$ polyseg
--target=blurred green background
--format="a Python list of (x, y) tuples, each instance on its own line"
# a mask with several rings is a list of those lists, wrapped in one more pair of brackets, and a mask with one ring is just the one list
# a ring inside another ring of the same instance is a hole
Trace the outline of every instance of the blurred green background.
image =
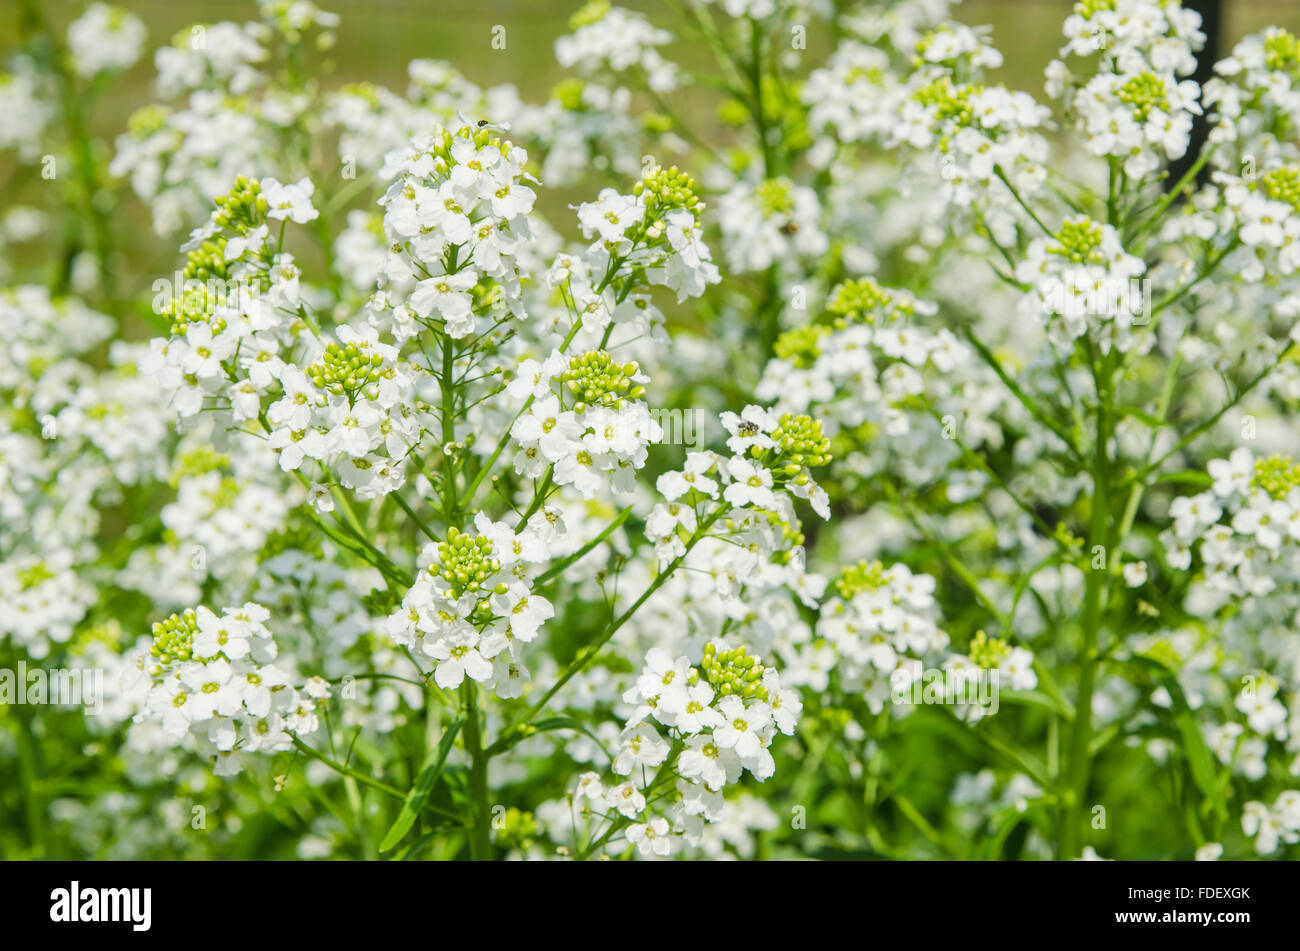
[[(526, 101), (544, 102), (555, 83), (567, 75), (554, 59), (554, 39), (568, 31), (568, 19), (585, 0), (318, 0), (318, 6), (341, 15), (337, 46), (328, 54), (326, 84), (330, 88), (361, 80), (384, 85), (400, 93), (406, 88), (406, 63), (415, 58), (447, 60), (469, 79), (482, 86), (516, 84)], [(194, 23), (257, 20), (255, 0), (122, 0), (116, 4), (141, 17), (149, 31), (146, 55), (94, 105), (88, 126), (110, 148), (132, 112), (153, 100), (153, 51)], [(1073, 0), (971, 0), (955, 7), (955, 16), (971, 25), (992, 25), (994, 40), (1006, 60), (992, 78), (1040, 94), (1044, 69), (1060, 45), (1062, 23), (1073, 7)], [(142, 208), (129, 197), (121, 209), (114, 243), (119, 255), (118, 289), (125, 296), (146, 290), (154, 277), (171, 271), (176, 259), (175, 248), (155, 238)], [(1221, 56), (1242, 36), (1272, 23), (1300, 32), (1300, 3), (1295, 0), (1225, 0)], [(18, 170), (9, 156), (0, 156), (0, 213), (20, 203), (48, 209), (39, 178), (30, 169)], [(53, 250), (39, 242), (13, 249), (16, 279), (43, 281)], [(11, 53), (20, 33), (21, 4), (7, 0), (0, 4), (0, 50)], [(44, 0), (43, 9), (52, 26), (60, 32), (87, 7), (85, 0)], [(687, 119), (698, 119), (705, 134), (715, 98), (676, 93), (674, 104)], [(628, 0), (619, 4), (646, 13), (655, 24), (675, 31), (676, 13), (660, 0)], [(830, 43), (816, 22), (809, 31), (808, 68), (822, 62)], [(688, 39), (669, 48), (669, 57), (689, 65), (708, 61), (703, 50), (693, 49)], [(498, 24), (507, 27), (506, 49), (492, 49), (492, 30)]]
[[(434, 0), (320, 0), (317, 5), (342, 16), (336, 53), (338, 83), (365, 80), (400, 88), (405, 82), (405, 63), (421, 56), (448, 60), (478, 84), (513, 83), (538, 96), (564, 75), (553, 56), (553, 40), (567, 31), (567, 18), (583, 5), (583, 0), (477, 0), (471, 3)], [(1043, 68), (1059, 46), (1061, 24), (1073, 6), (1073, 0), (971, 0), (955, 7), (957, 18), (971, 24), (989, 24), (1007, 61), (996, 79), (1030, 90), (1040, 89)], [(257, 4), (251, 0), (124, 0), (115, 4), (133, 12), (148, 25), (152, 48), (169, 40), (176, 31), (198, 22), (257, 19)], [(1300, 29), (1300, 4), (1295, 0), (1225, 0), (1225, 43), (1270, 24)], [(105, 110), (100, 119), (124, 118), (146, 94), (153, 72), (151, 56), (133, 68), (122, 87), (124, 100)], [(654, 0), (628, 0), (617, 5), (645, 12), (656, 24), (671, 29), (674, 17), (668, 5)], [(54, 22), (67, 24), (87, 5), (78, 0), (46, 0), (47, 11)], [(5, 2), (0, 23), (0, 44), (11, 46), (17, 33), (18, 4)], [(492, 26), (505, 24), (509, 41), (504, 51), (490, 48)]]

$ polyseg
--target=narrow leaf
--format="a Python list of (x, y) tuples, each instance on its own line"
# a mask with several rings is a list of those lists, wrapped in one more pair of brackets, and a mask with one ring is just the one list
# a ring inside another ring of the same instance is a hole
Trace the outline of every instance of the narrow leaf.
[(444, 733), (437, 748), (426, 762), (408, 795), (397, 818), (381, 843), (378, 851), (385, 852), (393, 848), (407, 833), (423, 808), (442, 770), (448, 755), (464, 721), (464, 716), (460, 715), (453, 720)]

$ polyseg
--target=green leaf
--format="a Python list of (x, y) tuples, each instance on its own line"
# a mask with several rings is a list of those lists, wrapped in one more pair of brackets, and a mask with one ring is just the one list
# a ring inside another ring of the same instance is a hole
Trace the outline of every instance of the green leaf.
[(1131, 655), (1122, 662), (1144, 672), (1167, 690), (1172, 702), (1171, 710), (1163, 711), (1170, 717), (1182, 740), (1181, 748), (1193, 781), (1212, 807), (1221, 822), (1227, 821), (1228, 813), (1225, 793), (1213, 755), (1206, 744), (1202, 733), (1174, 672), (1167, 666), (1154, 658), (1140, 655)]
[(1149, 428), (1156, 429), (1161, 429), (1168, 425), (1165, 421), (1141, 409), (1131, 406), (1121, 406), (1116, 408), (1116, 411), (1124, 415), (1137, 419)]
[(1007, 841), (1018, 826), (1029, 820), (1031, 813), (1036, 809), (1036, 804), (1031, 804), (1024, 813), (1012, 809), (996, 814), (992, 817), (993, 827), (992, 834), (986, 837), (978, 856), (980, 860), (991, 861), (1001, 860)]
[(1169, 483), (1184, 484), (1203, 488), (1207, 488), (1213, 485), (1214, 480), (1207, 472), (1196, 470), (1185, 470), (1163, 474), (1154, 480), (1157, 483)]
[(393, 861), (410, 861), (441, 832), (444, 827), (440, 827), (424, 835), (399, 856), (395, 856)]
[(537, 733), (565, 729), (572, 729), (590, 738), (609, 757), (609, 753), (600, 739), (578, 720), (567, 716), (555, 716), (536, 722), (527, 730), (521, 730), (500, 739), (490, 747), (490, 751), (494, 756), (508, 750), (520, 742)]
[(1059, 715), (1068, 720), (1073, 720), (1073, 711), (1060, 701), (1039, 690), (1000, 690), (997, 695), (1000, 702), (1039, 706)]
[(408, 795), (397, 818), (381, 843), (378, 851), (385, 852), (393, 848), (407, 833), (423, 808), (442, 770), (448, 755), (465, 719), (463, 714), (456, 717), (446, 729), (437, 748), (426, 762)]
[(584, 725), (572, 717), (562, 716), (557, 716), (538, 721), (534, 726), (535, 732), (543, 732), (564, 729), (572, 729), (584, 735), (593, 740), (601, 750), (608, 754), (602, 741)]

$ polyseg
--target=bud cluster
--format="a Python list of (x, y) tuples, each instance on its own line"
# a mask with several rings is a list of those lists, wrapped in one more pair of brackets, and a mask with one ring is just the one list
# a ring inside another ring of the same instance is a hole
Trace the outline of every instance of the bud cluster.
[(972, 639), (968, 652), (971, 661), (981, 668), (988, 669), (997, 668), (1002, 661), (1010, 655), (1011, 649), (1005, 640), (987, 637), (984, 631), (980, 629)]
[(235, 181), (229, 194), (214, 199), (216, 209), (212, 216), (212, 222), (222, 228), (227, 228), (243, 234), (265, 222), (269, 206), (262, 194), (259, 182), (241, 175)]
[(834, 324), (839, 330), (851, 323), (865, 323), (872, 326), (882, 323), (892, 323), (912, 317), (915, 312), (914, 302), (905, 294), (888, 290), (870, 278), (844, 281), (835, 287), (825, 308), (836, 317)]
[(383, 359), (379, 353), (368, 352), (351, 341), (342, 346), (332, 341), (327, 347), (320, 361), (308, 368), (307, 375), (318, 388), (347, 396), (350, 401), (355, 401), (357, 394), (383, 376), (392, 374), (391, 367), (386, 371), (382, 369)]
[(789, 478), (807, 474), (803, 473), (804, 467), (825, 466), (831, 461), (830, 442), (823, 434), (821, 422), (807, 415), (786, 413), (779, 416), (779, 425), (772, 435), (780, 454), (773, 471), (782, 470)]
[(430, 567), (430, 571), (445, 580), (450, 587), (450, 593), (453, 598), (458, 598), (468, 591), (478, 593), (483, 582), (497, 574), (501, 569), (501, 563), (493, 554), (493, 544), (488, 537), (481, 535), (472, 536), (453, 527), (448, 530), (447, 540), (438, 544), (438, 564)]
[(186, 662), (192, 659), (193, 638), (199, 633), (194, 609), (188, 609), (179, 614), (174, 614), (163, 621), (153, 623), (152, 628), (154, 641), (150, 648), (150, 654), (158, 660), (160, 667), (175, 662)]
[(821, 352), (821, 341), (833, 331), (828, 325), (810, 324), (783, 332), (775, 342), (774, 351), (778, 358), (785, 360), (798, 369), (810, 369)]
[(1282, 500), (1294, 489), (1300, 485), (1300, 465), (1295, 464), (1290, 456), (1276, 455), (1255, 460), (1252, 485), (1262, 490), (1275, 500)]
[(886, 584), (889, 578), (881, 561), (877, 560), (869, 563), (865, 561), (845, 567), (840, 578), (835, 581), (834, 585), (841, 598), (847, 601), (863, 591), (875, 590)]
[(768, 700), (768, 690), (762, 683), (765, 668), (756, 656), (751, 654), (742, 646), (720, 652), (716, 644), (710, 640), (705, 646), (700, 667), (705, 680), (722, 696), (737, 696), (745, 700)]
[(1261, 176), (1261, 183), (1266, 193), (1270, 199), (1286, 203), (1300, 213), (1300, 172), (1294, 167), (1282, 167), (1268, 172)]
[(647, 221), (661, 220), (668, 212), (679, 209), (689, 210), (698, 222), (699, 216), (705, 207), (696, 194), (696, 184), (692, 177), (673, 166), (667, 169), (655, 165), (644, 172), (642, 179), (633, 186), (633, 196), (644, 197)]
[(1051, 253), (1059, 255), (1076, 264), (1098, 265), (1104, 263), (1101, 247), (1104, 233), (1101, 225), (1087, 218), (1081, 218), (1065, 222), (1056, 236), (1056, 245), (1049, 244), (1047, 250)]
[(602, 406), (615, 409), (621, 408), (626, 399), (637, 399), (644, 394), (646, 388), (635, 381), (640, 368), (635, 361), (620, 364), (605, 350), (592, 350), (571, 357), (567, 368), (558, 378), (579, 400), (574, 410), (581, 412), (589, 405)]

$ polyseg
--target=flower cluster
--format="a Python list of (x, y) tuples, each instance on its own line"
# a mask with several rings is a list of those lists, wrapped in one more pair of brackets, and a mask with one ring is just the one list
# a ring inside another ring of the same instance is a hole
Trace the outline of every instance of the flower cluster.
[[(310, 135), (312, 99), (298, 84), (277, 82), (270, 67), (279, 59), (302, 62), (310, 39), (326, 48), (339, 19), (304, 0), (262, 0), (259, 21), (240, 25), (229, 21), (196, 26), (178, 33), (170, 46), (161, 48), (156, 56), (158, 94), (165, 99), (181, 100), (175, 105), (151, 104), (132, 115), (127, 132), (118, 137), (110, 174), (128, 179), (134, 192), (150, 206), (156, 232), (169, 235), (201, 221), (211, 196), (226, 193), (238, 175), (265, 177), (282, 169), (286, 139)], [(283, 174), (302, 175), (303, 169), (286, 169)]]
[(1293, 844), (1300, 841), (1300, 791), (1292, 789), (1280, 794), (1271, 807), (1259, 801), (1250, 801), (1244, 805), (1241, 829), (1247, 837), (1254, 839), (1256, 852), (1262, 856), (1275, 853), (1282, 843)]
[(773, 776), (776, 766), (769, 750), (777, 733), (793, 734), (802, 708), (798, 693), (782, 686), (780, 675), (741, 646), (728, 648), (711, 641), (705, 645), (699, 666), (656, 647), (647, 653), (641, 673), (622, 699), (636, 708), (621, 732), (611, 769), (620, 780), (604, 783), (596, 773), (584, 775), (571, 795), (585, 816), (596, 817), (588, 833), (594, 845), (615, 853), (634, 847), (642, 858), (663, 858), (701, 845), (705, 822), (718, 822), (724, 817), (724, 788), (737, 784), (745, 771), (761, 782)]
[(872, 418), (893, 435), (908, 431), (901, 405), (920, 391), (918, 373), (933, 355), (935, 364), (950, 372), (954, 361), (944, 357), (959, 348), (949, 332), (935, 334), (913, 319), (933, 315), (937, 309), (931, 302), (920, 301), (905, 291), (884, 288), (868, 277), (837, 284), (826, 302), (826, 320), (787, 330), (775, 343), (775, 357), (769, 361), (755, 393), (784, 410), (803, 412), (815, 405), (824, 406), (831, 433), (858, 426)]
[(1214, 111), (1217, 121), (1211, 133), (1213, 142), (1236, 144), (1242, 151), (1223, 150), (1213, 158), (1224, 169), (1247, 154), (1266, 156), (1293, 151), (1294, 147), (1280, 131), (1293, 126), (1300, 117), (1300, 37), (1280, 27), (1269, 27), (1241, 40), (1233, 49), (1231, 55), (1215, 65), (1215, 78), (1205, 85), (1204, 100)]
[(239, 773), (243, 753), (276, 753), (292, 748), (294, 737), (314, 733), (319, 726), (315, 703), (330, 694), (328, 684), (316, 677), (298, 689), (293, 686), (292, 674), (274, 664), (278, 652), (272, 635), (265, 625), (270, 615), (263, 607), (251, 602), (239, 608), (227, 608), (219, 615), (204, 607), (179, 613), (153, 625), (153, 642), (139, 663), (150, 684), (145, 703), (149, 716), (159, 719), (166, 734), (177, 739), (192, 738), (200, 753), (211, 758), (218, 776)]
[[(679, 301), (700, 296), (709, 284), (719, 283), (720, 276), (702, 236), (700, 218), (705, 206), (697, 194), (694, 179), (674, 166), (666, 168), (656, 165), (646, 168), (630, 195), (603, 188), (597, 201), (581, 204), (576, 211), (585, 237), (597, 239), (588, 249), (584, 261), (587, 273), (605, 275), (591, 293), (599, 299), (616, 274), (642, 274), (647, 282), (675, 290)], [(594, 321), (607, 322), (606, 312), (613, 309), (606, 300), (602, 309), (577, 299), (584, 312), (583, 325), (589, 323), (585, 313), (595, 312)]]
[(288, 187), (271, 178), (258, 182), (239, 177), (229, 193), (219, 197), (207, 224), (195, 230), (183, 250), (189, 251), (185, 267), (170, 288), (165, 280), (154, 308), (172, 320), (170, 338), (153, 340), (149, 359), (142, 361), (141, 372), (158, 377), (178, 415), (185, 419), (217, 405), (227, 408), (235, 422), (258, 418), (262, 397), (280, 385), (277, 376), (285, 364), (281, 356), (308, 328), (292, 318), (299, 305), (298, 269), (291, 254), (278, 252), (270, 236), (271, 222), (287, 220), (308, 221), (316, 214), (310, 200), (312, 185), (307, 179)]
[(736, 273), (764, 270), (776, 263), (786, 265), (819, 256), (827, 250), (829, 243), (820, 226), (820, 206), (812, 190), (784, 178), (763, 180), (756, 185), (740, 181), (720, 198), (719, 220), (729, 269)]
[[(1235, 220), (1236, 231), (1244, 248), (1234, 261), (1244, 281), (1262, 281), (1269, 275), (1290, 277), (1300, 270), (1300, 167), (1293, 163), (1257, 172), (1251, 180), (1218, 172), (1216, 178), (1222, 184), (1224, 201)], [(1282, 290), (1294, 290), (1295, 283), (1293, 279)]]
[(523, 660), (523, 646), (537, 639), (542, 625), (555, 614), (549, 601), (531, 590), (528, 566), (547, 560), (547, 548), (535, 530), (521, 525), (518, 532), (501, 522), (493, 522), (481, 513), (475, 519), (475, 535), (450, 528), (446, 540), (426, 546), (421, 553), (419, 575), (385, 625), (388, 634), (397, 644), (416, 649), (436, 662), (434, 681), (445, 689), (458, 688), (467, 676), (474, 681), (489, 683), (502, 698), (517, 698), (530, 677)]
[(671, 33), (654, 27), (641, 15), (624, 9), (611, 6), (608, 0), (592, 0), (570, 18), (570, 27), (573, 32), (556, 40), (555, 51), (557, 61), (564, 67), (576, 67), (581, 74), (590, 75), (605, 69), (621, 74), (635, 65), (645, 72), (650, 88), (661, 93), (671, 91), (678, 83), (676, 66), (661, 57), (658, 48), (672, 41)]
[(955, 206), (967, 206), (978, 196), (989, 196), (992, 208), (1005, 204), (1012, 188), (1023, 196), (1035, 194), (1044, 184), (1048, 144), (1040, 129), (1046, 125), (1050, 111), (1026, 93), (971, 81), (981, 66), (997, 62), (986, 50), (986, 40), (968, 28), (954, 25), (945, 28), (953, 35), (946, 37), (932, 33), (920, 42), (920, 65), (907, 81), (906, 94), (888, 131), (886, 146), (908, 145), (936, 171), (945, 200)]
[[(257, 856), (284, 837), (237, 834), (242, 810), (203, 837), (172, 835), (170, 798), (249, 804), (273, 782), (303, 857), (381, 853), (421, 857), (1131, 857), (1128, 839), (1087, 823), (1093, 792), (1144, 822), (1142, 850), (1179, 857), (1294, 854), (1300, 842), (1293, 777), (1300, 774), (1300, 467), (1287, 455), (1300, 388), (1300, 42), (1280, 28), (1246, 37), (1200, 89), (1201, 21), (1177, 0), (1078, 0), (1041, 99), (989, 79), (1004, 63), (988, 29), (950, 21), (949, 1), (698, 0), (640, 13), (588, 2), (553, 47), (567, 74), (549, 91), (472, 83), (452, 64), (420, 58), (395, 71), (398, 85), (326, 80), (336, 18), (303, 0), (265, 0), (254, 23), (197, 24), (157, 53), (156, 103), (136, 111), (113, 151), (84, 124), (88, 104), (138, 56), (143, 27), (101, 3), (56, 34), (36, 3), (0, 79), (0, 146), (54, 174), (27, 207), (1, 210), (0, 322), (0, 652), (122, 681), (98, 719), (37, 722), (51, 760), (72, 755), (114, 786), (72, 801), (39, 777), (19, 776), (59, 835), (0, 820), (0, 851)], [(150, 303), (119, 224), (138, 217), (183, 248), (178, 273), (152, 287), (156, 341), (130, 342)], [(920, 756), (941, 763), (915, 791), (906, 770)], [(351, 779), (405, 795), (356, 801)], [(1211, 135), (1189, 155), (1202, 109)], [(14, 748), (0, 715), (0, 762)]]
[(84, 14), (69, 26), (67, 36), (74, 69), (81, 77), (90, 78), (102, 72), (122, 70), (134, 64), (140, 58), (146, 35), (145, 26), (139, 19), (123, 10), (100, 3), (92, 3)]
[[(815, 634), (835, 651), (833, 667), (843, 688), (863, 695), (873, 713), (880, 714), (889, 698), (907, 708), (908, 696), (926, 675), (926, 664), (938, 662), (948, 683), (939, 692), (952, 691), (960, 697), (974, 693), (981, 677), (992, 677), (991, 691), (1000, 689), (1027, 690), (1037, 685), (1032, 651), (977, 632), (964, 654), (948, 651), (949, 637), (935, 624), (934, 578), (913, 573), (903, 564), (887, 567), (877, 561), (847, 566), (833, 585), (834, 592), (822, 606)], [(969, 719), (977, 719), (987, 711), (976, 703), (965, 711)], [(823, 683), (832, 664), (819, 676)]]
[[(1207, 472), (1214, 483), (1209, 491), (1177, 499), (1171, 505), (1172, 526), (1163, 536), (1170, 561), (1184, 568), (1190, 567), (1192, 546), (1199, 542), (1210, 586), (1234, 597), (1259, 596), (1271, 592), (1282, 578), (1276, 573), (1289, 571), (1287, 564), (1300, 549), (1300, 468), (1287, 457), (1257, 458), (1249, 448), (1239, 446), (1229, 458), (1210, 461)], [(1218, 524), (1227, 515), (1227, 524)]]
[(548, 376), (545, 365), (538, 366), (531, 375), (534, 396), (530, 405), (514, 423), (510, 432), (518, 447), (515, 456), (515, 471), (535, 479), (549, 472), (556, 486), (571, 485), (587, 499), (608, 483), (613, 492), (632, 492), (634, 472), (646, 463), (648, 446), (659, 441), (664, 434), (641, 399), (647, 379), (634, 361), (618, 364), (606, 350), (594, 350), (572, 356), (566, 361), (557, 353), (547, 362), (556, 372)]
[[(55, 298), (45, 287), (28, 285), (0, 290), (0, 553), (0, 635), (38, 659), (67, 646), (98, 596), (86, 573), (102, 556), (100, 533), (105, 513), (123, 491), (161, 476), (166, 464), (161, 453), (170, 416), (153, 381), (133, 373), (141, 348), (119, 341), (102, 348), (115, 329), (112, 319), (74, 298)], [(107, 349), (107, 367), (93, 362)]]
[(389, 328), (401, 342), (417, 332), (417, 323), (438, 323), (452, 339), (464, 338), (487, 326), (493, 313), (524, 317), (517, 261), (519, 243), (529, 237), (528, 218), (536, 197), (522, 168), (528, 159), (524, 150), (499, 138), (491, 128), (463, 126), (453, 131), (445, 129), (415, 139), (405, 148), (388, 154), (381, 175), (394, 179), (381, 201), (390, 253), (384, 264), (385, 288), (372, 304), (370, 319), (374, 325)]
[(1126, 173), (1136, 181), (1156, 171), (1162, 159), (1178, 160), (1187, 150), (1193, 117), (1202, 114), (1197, 83), (1178, 79), (1195, 69), (1195, 53), (1204, 43), (1199, 14), (1174, 3), (1156, 3), (1151, 0), (1088, 0), (1078, 3), (1063, 27), (1068, 42), (1059, 55), (1089, 57), (1099, 53), (1102, 60), (1095, 75), (1085, 81), (1075, 78), (1062, 60), (1054, 60), (1048, 67), (1048, 92), (1063, 98), (1092, 154), (1121, 160)]
[(948, 636), (935, 624), (934, 578), (924, 575), (914, 575), (904, 564), (885, 568), (880, 562), (849, 566), (834, 584), (834, 592), (822, 606), (815, 635), (835, 650), (835, 669), (844, 688), (863, 696), (874, 713), (880, 713), (890, 696), (892, 675), (909, 658), (921, 659), (948, 646)]
[[(1190, 570), (1196, 554), (1200, 563), (1189, 604), (1194, 612), (1219, 626), (1215, 652), (1221, 673), (1243, 685), (1231, 703), (1240, 723), (1228, 718), (1211, 730), (1220, 759), (1250, 780), (1261, 781), (1266, 774), (1268, 753), (1279, 744), (1289, 757), (1291, 773), (1300, 768), (1300, 739), (1290, 723), (1298, 690), (1294, 664), (1295, 651), (1288, 643), (1298, 602), (1295, 580), (1300, 559), (1300, 468), (1288, 456), (1260, 456), (1241, 446), (1228, 457), (1208, 463), (1209, 490), (1175, 499), (1169, 508), (1173, 524), (1161, 536), (1167, 561), (1176, 569)], [(1280, 826), (1251, 805), (1242, 820), (1261, 854), (1276, 850)]]
[(1101, 345), (1107, 352), (1113, 346), (1126, 351), (1132, 343), (1132, 328), (1149, 320), (1145, 287), (1137, 280), (1147, 271), (1143, 260), (1124, 251), (1116, 228), (1086, 218), (1066, 220), (1055, 234), (1034, 239), (1016, 269), (1016, 278), (1031, 290), (1021, 300), (1021, 312), (1046, 324), (1053, 339), (1067, 345), (1099, 325)]
[[(695, 503), (706, 498), (716, 500), (720, 495), (729, 506), (770, 511), (789, 523), (790, 496), (808, 501), (821, 518), (830, 518), (829, 497), (813, 478), (809, 469), (827, 465), (831, 460), (829, 440), (823, 435), (821, 422), (806, 415), (786, 413), (777, 416), (758, 405), (749, 405), (740, 413), (724, 412), (720, 419), (728, 434), (727, 447), (733, 455), (728, 458), (712, 452), (688, 452), (685, 469), (663, 473), (656, 482), (659, 493), (670, 503), (685, 497), (691, 507), (678, 506), (675, 513), (661, 505), (650, 519), (658, 523), (666, 513), (682, 527), (692, 531)], [(681, 543), (675, 530), (659, 534), (650, 523), (648, 528), (662, 554), (677, 550)]]
[[(396, 348), (379, 342), (377, 333), (369, 327), (357, 332), (345, 324), (337, 330), (338, 341), (327, 344), (318, 361), (304, 369), (286, 365), (281, 376), (283, 396), (267, 408), (266, 417), (270, 425), (270, 446), (278, 450), (282, 470), (298, 470), (306, 459), (314, 459), (336, 474), (340, 482), (363, 498), (372, 498), (396, 490), (404, 480), (402, 464), (419, 437), (419, 423), (411, 407), (415, 385), (411, 372), (398, 365)], [(317, 507), (333, 508), (323, 493), (318, 493)]]

